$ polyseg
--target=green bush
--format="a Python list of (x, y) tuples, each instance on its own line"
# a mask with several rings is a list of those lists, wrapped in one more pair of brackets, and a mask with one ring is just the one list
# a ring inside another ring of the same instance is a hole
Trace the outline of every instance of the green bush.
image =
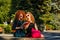
[(56, 26), (51, 24), (47, 24), (48, 26), (49, 27), (53, 30), (58, 30), (58, 26), (57, 28)]
[(11, 33), (11, 25), (6, 25), (4, 28), (4, 32), (7, 33)]
[(0, 27), (4, 28), (4, 24), (0, 24)]
[(58, 25), (57, 30), (60, 30), (60, 26), (59, 27)]

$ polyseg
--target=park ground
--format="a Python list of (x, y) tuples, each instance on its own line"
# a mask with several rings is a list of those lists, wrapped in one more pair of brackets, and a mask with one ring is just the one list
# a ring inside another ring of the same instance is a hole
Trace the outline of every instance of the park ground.
[(13, 37), (13, 34), (0, 34), (0, 40), (60, 40), (60, 30), (47, 30), (49, 31), (44, 31), (43, 33), (45, 37), (43, 38), (23, 38)]

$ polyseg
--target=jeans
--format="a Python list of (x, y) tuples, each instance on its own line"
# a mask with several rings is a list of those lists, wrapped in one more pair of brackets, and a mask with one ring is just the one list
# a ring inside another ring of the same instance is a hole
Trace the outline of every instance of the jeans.
[(25, 37), (25, 32), (21, 30), (17, 30), (14, 34), (14, 37)]

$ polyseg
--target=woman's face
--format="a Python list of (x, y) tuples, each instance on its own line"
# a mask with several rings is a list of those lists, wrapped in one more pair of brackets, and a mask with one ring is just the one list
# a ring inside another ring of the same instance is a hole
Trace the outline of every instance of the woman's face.
[(19, 20), (22, 20), (23, 18), (23, 14), (20, 14), (19, 16)]
[(27, 21), (31, 21), (31, 15), (30, 14), (26, 14), (26, 19)]

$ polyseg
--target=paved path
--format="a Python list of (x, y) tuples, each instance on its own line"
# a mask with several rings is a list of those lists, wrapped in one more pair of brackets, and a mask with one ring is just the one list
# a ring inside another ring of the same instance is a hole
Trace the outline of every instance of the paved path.
[(48, 31), (43, 31), (45, 32), (56, 33), (60, 33), (60, 30), (46, 30)]
[(44, 38), (28, 38), (22, 37), (24, 38), (18, 37), (13, 37), (13, 34), (0, 34), (0, 40), (44, 40)]
[(57, 31), (52, 31), (51, 30), (47, 31), (43, 32), (43, 33), (45, 37), (45, 39), (38, 38), (38, 39), (26, 38), (19, 38), (13, 37), (13, 34), (0, 34), (0, 40), (60, 40), (60, 31), (55, 30)]
[(52, 31), (51, 30), (43, 32), (44, 36), (45, 36), (45, 40), (60, 40), (60, 31), (56, 30), (55, 32), (54, 30)]
[(3, 36), (9, 37), (13, 37), (13, 34), (0, 34), (0, 36), (4, 37)]

